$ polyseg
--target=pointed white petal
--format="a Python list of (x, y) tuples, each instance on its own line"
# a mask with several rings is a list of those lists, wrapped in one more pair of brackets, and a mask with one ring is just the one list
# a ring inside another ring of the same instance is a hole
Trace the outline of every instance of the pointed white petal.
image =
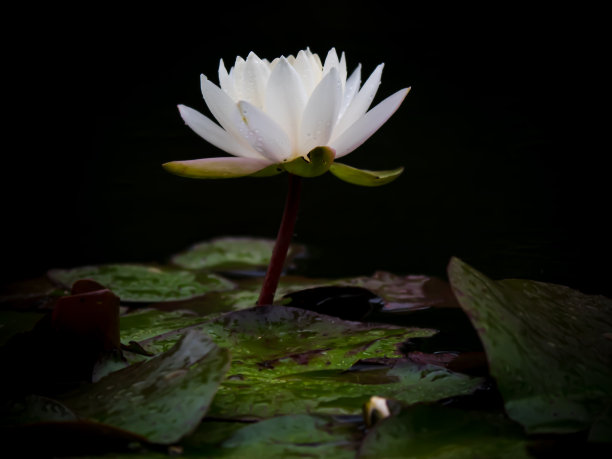
[(296, 149), (298, 131), (306, 101), (306, 94), (300, 78), (293, 66), (291, 66), (285, 58), (281, 58), (273, 69), (270, 76), (266, 90), (266, 94), (264, 108), (265, 112), (270, 115), (272, 119), (276, 121), (287, 134), (292, 142), (292, 148)]
[(314, 90), (305, 108), (300, 130), (300, 134), (298, 151), (303, 155), (307, 153), (315, 147), (327, 145), (338, 116), (342, 97), (342, 86), (337, 68), (332, 68), (328, 74), (324, 77)]
[(258, 107), (263, 107), (265, 95), (265, 88), (270, 72), (266, 65), (252, 52), (251, 52), (247, 58), (242, 81), (242, 100), (245, 100), (253, 104)]
[(346, 81), (347, 75), (347, 69), (345, 53), (343, 51), (340, 60), (338, 70), (339, 68), (339, 73), (341, 80), (343, 82), (343, 86)]
[(218, 71), (219, 81), (220, 86), (222, 90), (232, 97), (234, 96), (233, 77), (231, 80), (229, 75), (222, 59), (221, 58)]
[(344, 89), (343, 99), (342, 103), (338, 117), (341, 118), (357, 93), (358, 90), (361, 83), (361, 64), (359, 64), (355, 70), (346, 82)]
[[(211, 113), (219, 123), (228, 133), (245, 146), (250, 148), (250, 144), (245, 139), (245, 134), (244, 123), (237, 105), (226, 93), (203, 76), (201, 82), (203, 97)], [(262, 157), (257, 152), (253, 151), (252, 157)]]
[(195, 110), (183, 105), (178, 105), (179, 111), (186, 124), (197, 134), (216, 147), (232, 155), (251, 158), (261, 158), (263, 157), (251, 148), (245, 145), (204, 115)]
[(255, 106), (245, 101), (240, 101), (239, 107), (246, 130), (246, 139), (255, 150), (263, 156), (274, 162), (281, 162), (290, 156), (292, 149), (291, 143), (289, 138), (279, 125), (266, 114)]
[(296, 71), (299, 75), (302, 81), (306, 94), (309, 95), (311, 94), (318, 81), (318, 75), (313, 67), (309, 55), (303, 50), (298, 53), (294, 66)]
[(260, 159), (229, 157), (219, 157), (180, 161), (173, 161), (162, 165), (167, 171), (180, 176), (195, 178), (210, 179), (231, 178), (247, 176), (259, 171), (273, 164), (269, 161)]
[(366, 113), (374, 98), (380, 84), (381, 76), (384, 64), (380, 64), (373, 72), (360, 90), (346, 110), (343, 116), (339, 121), (333, 133), (332, 138), (336, 138), (344, 132), (347, 128), (353, 124)]
[(347, 129), (342, 135), (330, 142), (329, 147), (333, 148), (336, 152), (336, 158), (342, 157), (354, 150), (362, 144), (381, 127), (398, 108), (408, 93), (411, 88), (405, 88), (388, 97), (368, 112), (361, 118)]
[(327, 74), (331, 69), (332, 68), (337, 68), (339, 65), (339, 61), (335, 48), (331, 48), (326, 57), (325, 62), (323, 68), (323, 75)]

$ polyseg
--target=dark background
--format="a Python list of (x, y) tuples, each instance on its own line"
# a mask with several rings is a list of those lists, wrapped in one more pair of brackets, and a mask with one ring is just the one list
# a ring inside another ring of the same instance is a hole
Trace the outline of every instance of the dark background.
[(2, 168), (4, 281), (40, 276), (49, 268), (113, 262), (160, 262), (198, 241), (225, 235), (275, 237), (283, 203), (287, 177), (203, 182), (169, 175), (160, 166), (167, 161), (224, 155), (188, 130), (175, 108), (179, 102), (206, 113), (198, 84), (201, 72), (216, 82), (219, 58), (228, 65), (251, 50), (269, 59), (308, 48), (324, 57), (331, 46), (346, 53), (350, 73), (361, 62), (364, 80), (379, 62), (386, 63), (376, 102), (406, 86), (413, 89), (392, 119), (343, 162), (359, 167), (381, 169), (403, 166), (407, 169), (397, 182), (373, 190), (343, 183), (330, 175), (305, 181), (295, 240), (315, 248), (313, 257), (305, 267), (311, 275), (332, 276), (371, 274), (376, 270), (443, 276), (450, 257), (455, 255), (492, 277), (521, 277), (560, 283), (588, 292), (611, 295), (608, 144), (595, 142), (598, 133), (608, 128), (600, 111), (606, 111), (603, 70), (609, 57), (598, 11), (524, 7), (451, 11), (441, 8), (425, 13), (409, 8), (406, 13), (382, 2), (364, 5), (352, 2), (311, 2), (271, 9), (261, 5), (226, 4), (210, 9), (57, 9), (10, 12), (5, 15), (3, 70), (6, 118)]

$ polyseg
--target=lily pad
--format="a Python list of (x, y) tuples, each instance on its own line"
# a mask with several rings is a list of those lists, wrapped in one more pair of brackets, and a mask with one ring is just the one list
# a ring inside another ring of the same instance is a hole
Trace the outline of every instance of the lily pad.
[[(197, 243), (187, 250), (172, 257), (172, 262), (184, 269), (200, 270), (202, 269), (222, 271), (237, 270), (248, 270), (266, 268), (270, 262), (275, 241), (270, 239), (241, 237), (225, 237)], [(287, 257), (287, 263), (291, 262), (292, 258), (304, 251), (303, 247), (294, 244), (290, 247)]]
[(126, 344), (133, 341), (137, 342), (162, 335), (169, 332), (174, 332), (206, 321), (207, 319), (200, 316), (189, 310), (161, 311), (157, 309), (149, 308), (151, 309), (142, 309), (120, 316), (120, 338), (121, 342)]
[[(329, 414), (359, 414), (364, 401), (376, 393), (397, 398), (408, 403), (438, 399), (472, 392), (482, 383), (480, 379), (452, 373), (444, 368), (406, 363), (374, 372), (347, 371), (359, 360), (379, 357), (397, 358), (402, 356), (397, 347), (409, 338), (425, 338), (435, 334), (434, 330), (347, 321), (301, 309), (283, 306), (265, 306), (225, 314), (197, 328), (208, 334), (218, 345), (232, 349), (232, 369), (216, 396), (209, 414), (214, 417), (233, 419), (259, 419), (308, 411)], [(173, 337), (172, 333), (140, 343), (149, 351), (161, 352), (171, 346), (180, 333)]]
[(533, 457), (527, 453), (526, 442), (519, 427), (498, 414), (465, 411), (444, 407), (423, 405), (411, 407), (398, 415), (386, 418), (369, 431), (362, 443), (357, 457), (362, 459), (373, 458), (393, 458), (470, 459), (479, 457), (488, 458), (504, 458), (513, 459)]
[(612, 404), (612, 340), (608, 337), (612, 327), (612, 300), (601, 296), (587, 295), (564, 286), (528, 280), (512, 279), (494, 281), (455, 257), (447, 267), (452, 287), (462, 307), (466, 311), (479, 334), (489, 361), (490, 370), (504, 399), (506, 411), (510, 417), (525, 426), (528, 433), (568, 433), (591, 429), (591, 440), (609, 441), (612, 436), (609, 409)]
[(212, 274), (204, 274), (198, 277), (190, 271), (160, 269), (156, 267), (141, 265), (111, 264), (109, 265), (87, 266), (70, 269), (52, 269), (48, 274), (52, 280), (68, 288), (78, 280), (83, 279), (92, 279), (112, 291), (124, 302), (157, 302), (183, 300), (206, 294), (212, 291), (228, 290), (234, 287), (233, 283), (219, 276)]
[(76, 392), (60, 400), (65, 405), (81, 417), (134, 433), (154, 443), (173, 444), (196, 428), (204, 416), (219, 385), (229, 367), (230, 359), (229, 351), (218, 347), (206, 336), (198, 330), (189, 330), (172, 349), (144, 363), (136, 364), (111, 374), (96, 383), (84, 386)]

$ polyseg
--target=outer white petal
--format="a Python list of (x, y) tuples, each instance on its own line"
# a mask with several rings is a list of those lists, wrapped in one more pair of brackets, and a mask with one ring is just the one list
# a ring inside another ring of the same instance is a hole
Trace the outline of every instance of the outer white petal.
[(344, 89), (343, 99), (339, 114), (338, 115), (340, 119), (343, 116), (346, 110), (353, 100), (354, 97), (358, 90), (361, 83), (361, 64), (359, 64), (355, 70), (346, 82)]
[(204, 115), (195, 110), (183, 105), (179, 105), (178, 108), (182, 118), (189, 127), (197, 134), (216, 147), (230, 154), (237, 156), (251, 158), (262, 158), (262, 156), (245, 145)]
[(327, 74), (331, 69), (332, 68), (338, 68), (339, 66), (339, 60), (335, 48), (331, 48), (326, 57), (325, 62), (323, 68), (323, 75)]
[(298, 131), (306, 101), (306, 94), (300, 78), (293, 66), (291, 66), (285, 58), (280, 58), (278, 62), (274, 67), (270, 76), (266, 90), (266, 94), (264, 108), (265, 112), (280, 125), (287, 134), (292, 142), (292, 147), (297, 149), (297, 143)]
[(336, 158), (342, 157), (354, 150), (362, 144), (381, 127), (398, 108), (408, 93), (411, 88), (405, 88), (388, 97), (368, 112), (361, 118), (347, 129), (342, 135), (332, 141), (328, 146), (332, 148), (336, 151)]
[(342, 97), (342, 85), (339, 73), (336, 68), (332, 68), (328, 74), (324, 77), (314, 90), (306, 106), (302, 120), (299, 137), (299, 145), (298, 150), (301, 155), (305, 154), (315, 147), (327, 145), (340, 109)]
[(292, 146), (289, 138), (279, 125), (266, 114), (255, 106), (246, 101), (242, 101), (238, 104), (246, 130), (246, 138), (254, 149), (263, 156), (274, 162), (281, 162), (286, 159), (291, 155)]
[(316, 68), (313, 68), (310, 58), (306, 51), (303, 50), (298, 53), (294, 66), (302, 81), (306, 94), (310, 95), (319, 80), (319, 74), (315, 72)]
[(384, 64), (380, 64), (372, 73), (346, 110), (343, 116), (339, 121), (333, 133), (332, 138), (335, 138), (342, 134), (345, 130), (365, 114), (372, 102), (379, 86)]
[(270, 71), (266, 65), (252, 52), (248, 55), (244, 69), (243, 78), (241, 82), (242, 86), (241, 90), (242, 96), (242, 100), (245, 100), (259, 107), (263, 107), (265, 95), (265, 90)]
[(227, 93), (230, 97), (234, 98), (235, 94), (234, 92), (233, 75), (231, 79), (229, 75), (222, 59), (220, 61), (218, 72), (220, 86), (223, 91)]
[(347, 69), (345, 53), (343, 52), (342, 52), (338, 67), (339, 71), (339, 73), (343, 86), (343, 88), (347, 78)]
[[(237, 105), (227, 94), (209, 80), (202, 76), (201, 83), (203, 97), (211, 113), (223, 128), (238, 141), (242, 143), (245, 147), (250, 148), (250, 144), (245, 137), (246, 133), (244, 127), (244, 123)], [(250, 157), (261, 158), (260, 154), (253, 150)]]

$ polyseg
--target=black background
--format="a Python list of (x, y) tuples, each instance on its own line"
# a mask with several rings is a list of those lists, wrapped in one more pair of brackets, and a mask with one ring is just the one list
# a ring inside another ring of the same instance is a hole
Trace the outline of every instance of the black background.
[(207, 8), (84, 9), (9, 11), (5, 15), (3, 70), (6, 125), (3, 153), (3, 277), (8, 281), (41, 275), (49, 268), (113, 262), (158, 262), (200, 240), (225, 235), (275, 237), (283, 203), (287, 177), (203, 182), (172, 176), (160, 167), (166, 161), (224, 155), (186, 128), (175, 106), (181, 103), (206, 113), (198, 84), (201, 72), (216, 82), (219, 58), (228, 66), (251, 50), (268, 59), (295, 53), (307, 47), (324, 57), (331, 46), (346, 53), (349, 72), (362, 62), (364, 80), (379, 62), (386, 63), (376, 102), (407, 85), (413, 88), (398, 112), (366, 143), (343, 161), (370, 170), (406, 166), (403, 176), (391, 185), (374, 189), (355, 187), (328, 175), (305, 181), (295, 240), (312, 246), (316, 252), (308, 267), (311, 275), (330, 276), (370, 274), (377, 270), (444, 276), (450, 256), (457, 256), (492, 277), (522, 277), (564, 284), (591, 293), (611, 295), (608, 144), (595, 141), (598, 133), (607, 131), (604, 69), (609, 54), (603, 43), (602, 13), (597, 11), (512, 6), (507, 8), (420, 12), (409, 7), (405, 13), (384, 2), (363, 5), (352, 2), (310, 2), (273, 8), (260, 5), (225, 4)]

